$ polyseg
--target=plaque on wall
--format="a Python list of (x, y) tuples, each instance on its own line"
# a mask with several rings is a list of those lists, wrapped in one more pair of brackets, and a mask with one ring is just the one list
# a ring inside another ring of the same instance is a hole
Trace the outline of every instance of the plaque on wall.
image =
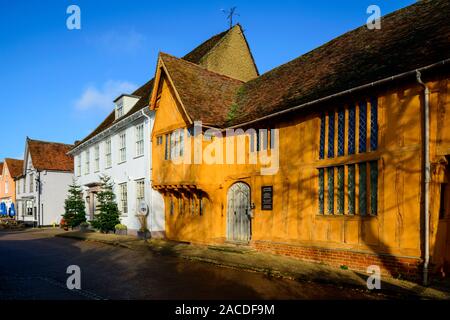
[(263, 185), (261, 194), (262, 196), (261, 205), (261, 209), (264, 211), (272, 211), (273, 209), (273, 186), (264, 186)]

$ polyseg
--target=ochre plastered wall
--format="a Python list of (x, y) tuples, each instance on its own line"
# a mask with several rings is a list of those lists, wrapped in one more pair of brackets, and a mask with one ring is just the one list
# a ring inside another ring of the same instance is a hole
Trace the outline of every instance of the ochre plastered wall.
[[(179, 215), (176, 209), (173, 216), (166, 215), (166, 234), (171, 239), (203, 243), (219, 243), (226, 240), (227, 211), (227, 189), (237, 181), (243, 181), (250, 185), (252, 190), (252, 201), (256, 206), (252, 223), (253, 231), (252, 241), (346, 250), (351, 252), (393, 256), (399, 261), (411, 258), (420, 260), (422, 256), (423, 215), (421, 209), (422, 199), (422, 111), (423, 89), (414, 83), (368, 94), (364, 97), (378, 96), (379, 109), (379, 146), (377, 151), (325, 160), (319, 160), (320, 113), (292, 116), (289, 120), (279, 121), (270, 127), (280, 129), (280, 168), (277, 174), (272, 176), (261, 176), (259, 166), (251, 165), (176, 165), (164, 160), (164, 145), (153, 147), (153, 183), (157, 185), (177, 184), (196, 185), (210, 196), (203, 216)], [(342, 216), (318, 215), (318, 167), (378, 160), (379, 165), (378, 196), (378, 214), (374, 216)], [(433, 142), (431, 146), (431, 160), (435, 162), (438, 157), (437, 150), (449, 155), (450, 136), (448, 92), (449, 82), (445, 77), (429, 83), (432, 89), (431, 104), (431, 134)], [(442, 230), (448, 230), (448, 223), (436, 217), (436, 203), (440, 196), (437, 188), (432, 188), (431, 239), (433, 257), (442, 259), (443, 253), (435, 247), (436, 238), (440, 244), (447, 236)], [(157, 115), (164, 109), (181, 112), (181, 108), (168, 86), (164, 86), (156, 116), (156, 128), (174, 128), (168, 118)], [(261, 186), (274, 185), (274, 210), (270, 211), (261, 211)], [(339, 108), (346, 104), (328, 105), (327, 108)], [(362, 97), (355, 97), (355, 103)], [(156, 130), (153, 139), (159, 134)]]
[[(11, 200), (14, 204), (16, 200), (16, 188), (14, 179), (12, 178), (8, 169), (7, 163), (5, 161), (3, 169), (3, 173), (0, 173), (0, 202), (8, 200)], [(5, 187), (6, 181), (8, 184), (8, 193), (6, 193)]]

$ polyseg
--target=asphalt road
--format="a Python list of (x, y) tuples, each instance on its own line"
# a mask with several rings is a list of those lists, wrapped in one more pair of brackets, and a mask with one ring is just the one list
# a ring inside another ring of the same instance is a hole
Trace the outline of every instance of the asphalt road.
[[(10, 233), (0, 232), (0, 300), (55, 300), (105, 299), (124, 300), (134, 299), (159, 300), (239, 299), (381, 299), (385, 296), (371, 294), (362, 290), (349, 289), (319, 284), (306, 283), (270, 278), (260, 274), (218, 267), (199, 262), (186, 261), (178, 258), (154, 255), (101, 244), (53, 237), (44, 231)], [(67, 290), (66, 281), (69, 276), (66, 272), (69, 265), (78, 265), (81, 269), (81, 290)]]

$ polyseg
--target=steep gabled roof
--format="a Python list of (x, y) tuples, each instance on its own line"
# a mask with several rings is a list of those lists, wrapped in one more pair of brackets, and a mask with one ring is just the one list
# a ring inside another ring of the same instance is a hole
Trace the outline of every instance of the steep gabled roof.
[(206, 41), (204, 42), (193, 50), (182, 58), (183, 59), (187, 61), (191, 62), (195, 64), (199, 64), (200, 63), (202, 58), (207, 54), (226, 36), (229, 31), (230, 30), (227, 30), (223, 32), (212, 37)]
[(73, 145), (59, 143), (34, 140), (27, 138), (27, 145), (28, 151), (31, 156), (32, 161), (34, 168), (40, 171), (49, 170), (56, 171), (60, 171), (73, 172), (74, 168), (73, 157), (67, 154), (73, 147)]
[(238, 108), (237, 116), (230, 124), (240, 124), (320, 98), (418, 68), (442, 61), (450, 57), (450, 0), (429, 0), (422, 1), (381, 18), (381, 30), (369, 30), (365, 25), (343, 35), (308, 53), (259, 77), (244, 84), (236, 96)]
[(243, 82), (207, 70), (195, 64), (161, 52), (160, 58), (176, 91), (180, 98), (182, 104), (189, 116), (194, 121), (200, 120), (206, 125), (210, 124), (221, 125), (227, 122), (228, 108), (224, 107), (232, 104), (234, 94)]
[(7, 167), (12, 178), (16, 178), (21, 175), (22, 175), (23, 171), (23, 167), (24, 161), (22, 160), (6, 158), (5, 160), (5, 164)]
[[(77, 142), (75, 146), (78, 146), (94, 137), (98, 134), (109, 128), (119, 121), (134, 114), (139, 111), (148, 106), (154, 83), (154, 79), (152, 79), (132, 93), (132, 95), (141, 97), (135, 105), (129, 112), (119, 119), (115, 119), (115, 112), (110, 113), (106, 119), (92, 132), (81, 141)], [(227, 35), (230, 30), (227, 30), (208, 39), (182, 58), (193, 63), (200, 63), (201, 59), (209, 52)]]

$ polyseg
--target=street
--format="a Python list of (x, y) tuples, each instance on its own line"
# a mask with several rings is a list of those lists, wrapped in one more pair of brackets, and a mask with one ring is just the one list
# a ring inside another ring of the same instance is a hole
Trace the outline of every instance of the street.
[[(55, 237), (43, 230), (12, 233), (0, 232), (0, 263), (2, 270), (0, 277), (0, 300), (47, 300), (60, 299), (64, 300), (107, 299), (121, 300), (200, 299), (382, 299), (386, 296), (372, 294), (364, 290), (346, 289), (321, 284), (307, 283), (271, 278), (261, 274), (217, 267), (205, 263), (188, 261), (172, 257), (154, 255), (92, 242), (85, 242)], [(81, 290), (68, 290), (65, 282), (69, 276), (66, 271), (69, 265), (78, 265), (81, 269)]]

